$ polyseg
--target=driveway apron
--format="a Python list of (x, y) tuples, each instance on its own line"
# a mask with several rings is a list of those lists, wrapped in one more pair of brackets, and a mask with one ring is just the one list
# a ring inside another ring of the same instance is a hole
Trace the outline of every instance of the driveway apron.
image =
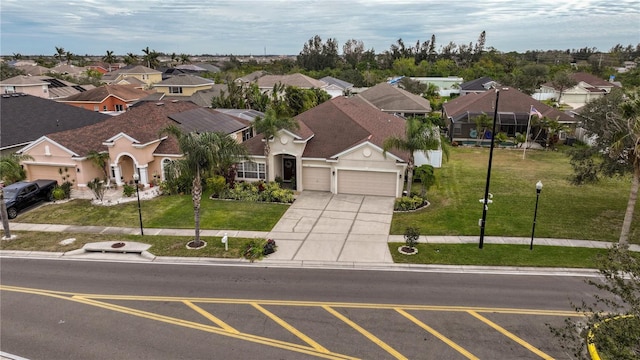
[(303, 191), (267, 236), (275, 240), (278, 246), (277, 252), (268, 256), (272, 260), (294, 260), (308, 262), (360, 262), (393, 263), (387, 245), (393, 211), (394, 197), (388, 197), (339, 194), (311, 191)]

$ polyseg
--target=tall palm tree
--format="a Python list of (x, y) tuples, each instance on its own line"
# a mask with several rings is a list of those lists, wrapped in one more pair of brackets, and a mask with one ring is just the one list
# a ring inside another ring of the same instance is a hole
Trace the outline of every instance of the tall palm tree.
[(160, 54), (158, 53), (154, 50), (150, 50), (148, 46), (146, 48), (141, 50), (144, 52), (143, 59), (147, 64), (147, 67), (155, 69), (159, 64), (158, 58)]
[(182, 153), (182, 158), (173, 162), (175, 171), (168, 171), (166, 175), (171, 176), (188, 174), (193, 178), (191, 191), (194, 211), (195, 237), (191, 247), (198, 247), (202, 245), (200, 237), (200, 205), (203, 191), (202, 182), (203, 176), (212, 171), (218, 170), (236, 161), (246, 153), (245, 147), (234, 140), (224, 133), (210, 132), (196, 133), (198, 132), (185, 133), (174, 124), (162, 129), (161, 134), (167, 134), (175, 137)]
[(187, 54), (182, 53), (181, 55), (180, 53), (180, 61), (182, 65), (191, 63), (191, 61), (189, 55)]
[(415, 117), (411, 117), (406, 120), (405, 133), (405, 137), (392, 136), (384, 140), (383, 145), (383, 153), (386, 157), (386, 152), (393, 148), (401, 151), (405, 151), (409, 153), (409, 157), (407, 167), (407, 181), (406, 190), (407, 194), (411, 194), (411, 188), (413, 181), (413, 172), (415, 165), (415, 160), (414, 153), (417, 151), (423, 151), (436, 150), (442, 147), (444, 155), (448, 156), (446, 145), (439, 135), (437, 127), (432, 124), (424, 122), (420, 119)]
[(68, 66), (71, 62), (76, 56), (71, 52), (67, 51), (65, 54), (65, 58)]
[(631, 94), (629, 99), (621, 105), (622, 120), (613, 124), (616, 128), (614, 141), (611, 145), (611, 152), (610, 156), (621, 157), (628, 157), (629, 160), (633, 167), (633, 171), (631, 188), (623, 223), (619, 243), (624, 244), (628, 244), (632, 220), (640, 186), (640, 93)]
[(269, 183), (269, 166), (270, 142), (277, 134), (279, 130), (283, 129), (290, 130), (297, 129), (299, 126), (296, 120), (290, 117), (278, 116), (274, 108), (268, 108), (264, 117), (257, 117), (254, 121), (253, 126), (256, 132), (263, 135), (265, 163), (265, 181)]
[(133, 65), (138, 64), (139, 59), (138, 59), (137, 55), (134, 54), (130, 52), (129, 54), (128, 52), (124, 58), (124, 63), (128, 65)]
[(116, 57), (114, 56), (113, 51), (107, 50), (106, 53), (106, 55), (102, 57), (102, 60), (108, 64), (109, 66), (108, 72), (109, 71), (111, 71), (111, 65), (116, 61)]
[(55, 55), (54, 53), (54, 58), (55, 58), (61, 63), (62, 63), (64, 56), (65, 58), (66, 52), (63, 47), (55, 47), (56, 53)]
[(11, 184), (15, 182), (23, 180), (26, 178), (26, 174), (25, 170), (21, 167), (20, 162), (27, 160), (35, 160), (29, 155), (19, 155), (14, 153), (9, 155), (4, 156), (0, 156), (0, 179), (7, 185)]

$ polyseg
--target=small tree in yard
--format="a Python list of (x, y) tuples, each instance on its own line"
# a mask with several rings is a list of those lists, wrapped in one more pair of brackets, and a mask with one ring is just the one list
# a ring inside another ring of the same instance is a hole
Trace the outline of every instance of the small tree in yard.
[(588, 353), (596, 351), (601, 359), (631, 360), (640, 358), (640, 257), (629, 250), (628, 246), (615, 244), (607, 253), (598, 259), (599, 271), (602, 276), (599, 280), (587, 280), (587, 283), (595, 287), (599, 292), (595, 296), (595, 303), (589, 304), (583, 301), (580, 305), (574, 305), (574, 310), (584, 316), (577, 321), (573, 318), (567, 318), (563, 327), (550, 327), (551, 331), (558, 341), (563, 350), (574, 359), (588, 360), (596, 359)]
[(432, 187), (435, 183), (436, 179), (434, 172), (434, 167), (430, 165), (425, 164), (415, 168), (415, 176), (421, 183), (421, 197), (426, 200), (426, 193), (428, 189)]
[(401, 248), (403, 252), (410, 254), (414, 253), (417, 251), (415, 247), (418, 241), (420, 234), (418, 229), (414, 227), (407, 227), (404, 234), (405, 242), (405, 246)]
[(106, 190), (106, 186), (103, 183), (99, 178), (96, 178), (86, 184), (91, 189), (95, 196), (97, 200), (102, 201), (103, 201), (104, 195)]

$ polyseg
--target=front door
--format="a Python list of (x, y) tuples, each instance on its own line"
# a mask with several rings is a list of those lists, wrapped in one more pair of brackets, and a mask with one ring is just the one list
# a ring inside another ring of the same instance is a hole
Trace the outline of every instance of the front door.
[(291, 182), (292, 178), (296, 178), (296, 159), (294, 158), (283, 158), (283, 181), (286, 182)]

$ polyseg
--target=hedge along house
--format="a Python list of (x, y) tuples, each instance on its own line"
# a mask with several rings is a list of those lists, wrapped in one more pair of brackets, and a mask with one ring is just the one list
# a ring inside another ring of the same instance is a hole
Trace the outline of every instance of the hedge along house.
[[(499, 90), (500, 94), (498, 108), (496, 131), (505, 133), (508, 137), (514, 137), (517, 133), (526, 134), (532, 107), (544, 116), (574, 128), (578, 121), (569, 115), (544, 104), (536, 100), (532, 97), (511, 87), (501, 87)], [(478, 93), (471, 93), (461, 96), (443, 104), (442, 114), (447, 126), (450, 140), (463, 144), (476, 144), (475, 140), (478, 135), (475, 118), (484, 113), (490, 118), (494, 118), (496, 98), (496, 90), (492, 89), (487, 91)], [(490, 127), (485, 138), (490, 139)], [(566, 134), (561, 134), (561, 140), (566, 139)]]
[(88, 157), (90, 151), (105, 152), (109, 154), (108, 172), (110, 183), (120, 185), (132, 182), (134, 173), (139, 174), (141, 184), (148, 186), (155, 181), (164, 180), (164, 168), (171, 161), (181, 157), (177, 142), (173, 137), (160, 135), (161, 130), (172, 124), (176, 125), (186, 132), (201, 131), (218, 131), (226, 133), (233, 137), (240, 143), (243, 138), (243, 133), (251, 129), (249, 121), (216, 111), (212, 109), (203, 108), (191, 102), (171, 101), (173, 102), (141, 102), (131, 107), (127, 112), (99, 123), (72, 130), (44, 135), (19, 152), (32, 156), (35, 160), (22, 162), (29, 179), (46, 178), (60, 180), (60, 173), (76, 186), (83, 187), (96, 177), (104, 178), (103, 171), (95, 166)]
[(319, 105), (295, 117), (299, 125), (298, 129), (290, 131), (282, 129), (277, 136), (269, 140), (271, 149), (268, 160), (264, 155), (264, 137), (259, 135), (245, 142), (253, 161), (238, 164), (237, 180), (254, 181), (265, 178), (265, 162), (269, 162), (269, 180), (279, 177), (285, 182), (292, 183), (297, 190), (329, 191), (336, 194), (358, 194), (401, 197), (409, 153), (393, 149), (384, 154), (382, 148), (383, 141), (390, 136), (405, 136), (405, 119), (385, 113), (359, 98), (347, 98), (340, 96)]

